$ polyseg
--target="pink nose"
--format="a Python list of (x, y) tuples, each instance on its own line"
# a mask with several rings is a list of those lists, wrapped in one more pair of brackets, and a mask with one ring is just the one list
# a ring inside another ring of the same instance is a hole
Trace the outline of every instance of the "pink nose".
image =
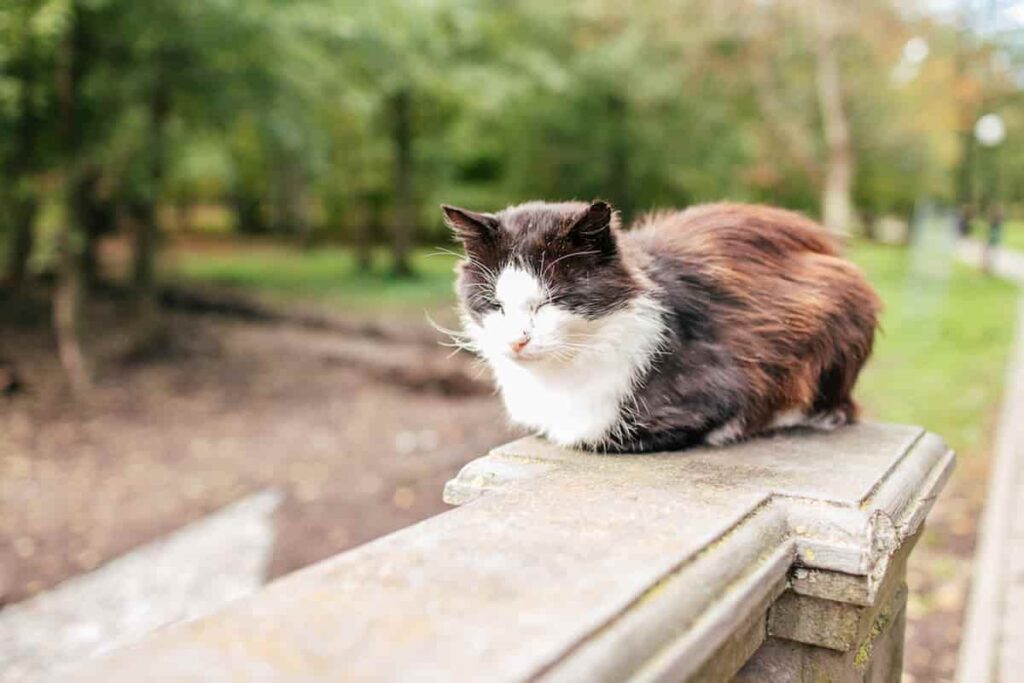
[(530, 340), (529, 336), (525, 336), (510, 343), (511, 350), (515, 353), (519, 353), (529, 344)]

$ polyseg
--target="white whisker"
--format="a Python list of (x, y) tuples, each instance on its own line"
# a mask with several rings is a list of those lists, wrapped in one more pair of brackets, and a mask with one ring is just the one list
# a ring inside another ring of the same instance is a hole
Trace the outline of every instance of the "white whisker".
[(575, 252), (564, 255), (556, 259), (543, 270), (542, 277), (546, 277), (549, 270), (560, 262), (570, 258), (601, 253), (596, 250), (588, 250), (586, 251)]

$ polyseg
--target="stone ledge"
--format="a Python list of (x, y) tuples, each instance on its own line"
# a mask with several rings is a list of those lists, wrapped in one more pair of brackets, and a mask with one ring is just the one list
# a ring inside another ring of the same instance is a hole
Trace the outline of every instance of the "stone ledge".
[(875, 620), (898, 592), (905, 589), (904, 578), (907, 559), (920, 536), (919, 532), (913, 537), (905, 540), (888, 564), (882, 585), (878, 586), (876, 597), (872, 603), (864, 604), (847, 602), (843, 594), (829, 596), (823, 591), (821, 595), (811, 596), (792, 590), (794, 581), (790, 580), (790, 588), (772, 605), (768, 619), (768, 635), (775, 637), (843, 652), (850, 651), (864, 642)]
[[(536, 478), (555, 468), (600, 472), (648, 468), (668, 476), (685, 477), (702, 486), (733, 485), (736, 491), (756, 491), (785, 509), (789, 529), (796, 542), (800, 566), (838, 574), (849, 582), (850, 600), (871, 604), (878, 574), (885, 572), (885, 562), (902, 540), (915, 534), (953, 468), (954, 455), (939, 437), (914, 427), (865, 423), (832, 433), (798, 432), (749, 442), (725, 449), (697, 449), (680, 454), (604, 455), (565, 450), (530, 436), (497, 448), (489, 455), (471, 462), (445, 487), (444, 498), (449, 504), (464, 504), (503, 487)], [(843, 454), (848, 466), (832, 465), (820, 456), (831, 451)], [(823, 470), (807, 472), (807, 459)], [(745, 476), (729, 478), (730, 470)], [(822, 574), (807, 574), (813, 582)], [(904, 457), (911, 452), (922, 457)]]
[[(157, 669), (170, 679), (258, 678), (315, 680), (358, 679), (447, 679), (612, 681), (630, 677), (646, 680), (728, 680), (753, 653), (794, 641), (767, 637), (769, 608), (784, 590), (864, 608), (881, 603), (879, 590), (901, 572), (893, 559), (916, 533), (953, 464), (953, 456), (939, 439), (913, 427), (862, 423), (830, 434), (794, 433), (722, 449), (698, 449), (679, 453), (607, 456), (561, 450), (534, 439), (517, 441), (473, 462), (446, 488), (447, 500), (468, 504), (277, 581), (259, 594), (199, 622), (179, 624), (142, 643), (88, 664), (74, 680), (134, 681)], [(839, 652), (808, 645), (815, 652)]]

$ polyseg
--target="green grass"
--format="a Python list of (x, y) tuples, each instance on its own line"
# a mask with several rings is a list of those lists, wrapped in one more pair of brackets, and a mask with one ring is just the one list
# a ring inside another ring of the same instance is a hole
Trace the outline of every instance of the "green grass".
[[(886, 303), (882, 333), (857, 393), (871, 418), (922, 425), (943, 435), (953, 447), (966, 454), (981, 447), (992, 414), (999, 401), (1008, 350), (1012, 339), (1017, 290), (1011, 285), (950, 262), (947, 254), (935, 253), (923, 257), (905, 249), (858, 242), (851, 250), (851, 256), (864, 270)], [(174, 257), (173, 273), (181, 278), (234, 287), (286, 300), (311, 299), (339, 308), (363, 311), (419, 311), (449, 305), (452, 300), (452, 268), (455, 257), (428, 249), (417, 251), (412, 262), (419, 277), (395, 280), (387, 275), (384, 254), (378, 254), (378, 268), (370, 274), (358, 274), (351, 253), (338, 247), (304, 251), (278, 247), (260, 247), (256, 249), (181, 251)]]
[[(1024, 252), (1024, 220), (1010, 221), (1006, 222), (1003, 229), (1002, 242), (1002, 246), (1015, 249)], [(976, 233), (982, 238), (987, 237), (987, 229)]]
[(1000, 399), (1007, 359), (1013, 337), (1018, 290), (1013, 286), (932, 254), (927, 260), (904, 249), (858, 243), (850, 255), (862, 267), (887, 304), (882, 329), (872, 359), (861, 380), (857, 395), (870, 417), (887, 421), (920, 424), (942, 435), (954, 449), (966, 456), (983, 448), (992, 417)]
[(301, 250), (284, 247), (262, 247), (257, 249), (180, 251), (175, 253), (170, 268), (172, 277), (234, 288), (279, 298), (316, 300), (342, 309), (369, 310), (419, 310), (438, 307), (453, 300), (453, 267), (457, 257), (434, 249), (416, 250), (411, 260), (416, 276), (407, 278), (391, 277), (384, 253), (375, 253), (374, 266), (369, 273), (358, 272), (351, 250), (333, 247)]

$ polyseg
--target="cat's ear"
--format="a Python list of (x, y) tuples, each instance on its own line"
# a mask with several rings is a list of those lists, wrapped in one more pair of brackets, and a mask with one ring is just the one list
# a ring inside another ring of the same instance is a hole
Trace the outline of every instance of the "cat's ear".
[(496, 238), (500, 227), (497, 219), (489, 214), (473, 212), (468, 210), (448, 205), (441, 205), (446, 224), (451, 228), (457, 239), (468, 248), (481, 244), (493, 242)]
[(614, 210), (608, 203), (599, 200), (593, 202), (579, 218), (572, 224), (568, 235), (572, 241), (580, 246), (594, 250), (599, 250), (602, 254), (611, 255), (617, 251), (615, 232), (613, 225), (616, 221)]

